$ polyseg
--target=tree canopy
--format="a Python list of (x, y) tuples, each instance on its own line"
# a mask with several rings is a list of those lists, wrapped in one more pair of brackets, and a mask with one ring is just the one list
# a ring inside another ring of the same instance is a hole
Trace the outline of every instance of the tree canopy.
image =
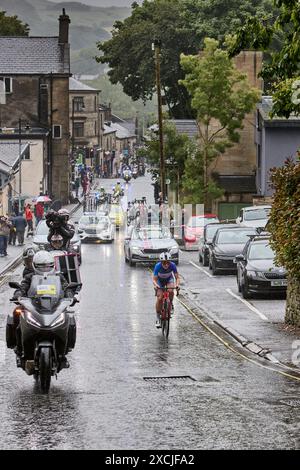
[(233, 62), (228, 56), (227, 52), (220, 49), (218, 41), (206, 37), (204, 50), (201, 55), (191, 56), (181, 55), (181, 65), (186, 74), (185, 79), (180, 82), (187, 88), (192, 99), (191, 104), (196, 113), (199, 130), (199, 139), (201, 155), (203, 162), (203, 180), (199, 170), (199, 163), (195, 159), (189, 162), (190, 167), (195, 164), (194, 179), (198, 181), (198, 185), (203, 188), (204, 200), (197, 203), (208, 204), (208, 193), (212, 190), (215, 194), (215, 187), (209, 179), (209, 167), (213, 160), (236, 142), (238, 142), (240, 137), (239, 130), (243, 128), (243, 121), (246, 115), (254, 109), (260, 95), (259, 90), (252, 88), (249, 83), (246, 75), (238, 71)]
[(272, 83), (271, 91), (273, 95), (273, 100), (274, 104), (272, 112), (272, 116), (279, 115), (287, 118), (293, 113), (300, 115), (300, 102), (299, 98), (300, 82), (300, 65), (299, 61), (300, 53), (300, 5), (298, 0), (273, 0), (274, 8), (277, 8), (278, 14), (275, 20), (269, 16), (261, 17), (255, 16), (248, 19), (243, 27), (237, 29), (234, 39), (229, 48), (230, 57), (236, 55), (243, 49), (247, 48), (260, 49), (268, 52), (275, 36), (279, 34), (282, 38), (281, 47), (276, 51), (271, 51), (271, 63), (265, 63), (261, 74), (264, 79)]
[(287, 269), (289, 278), (286, 314), (285, 321), (294, 325), (300, 326), (300, 257), (299, 253), (300, 237), (300, 162), (294, 162), (291, 160), (287, 160), (282, 168), (273, 168), (271, 171), (271, 177), (272, 185), (275, 191), (268, 229), (271, 233), (271, 244), (275, 250), (277, 263)]
[(23, 23), (17, 16), (7, 16), (5, 11), (0, 11), (0, 36), (28, 36), (30, 30), (28, 24)]
[(115, 22), (111, 39), (107, 41), (98, 43), (98, 48), (103, 55), (97, 58), (98, 61), (109, 65), (110, 69), (108, 73), (111, 82), (115, 84), (119, 82), (123, 87), (124, 91), (135, 100), (141, 99), (145, 101), (151, 98), (155, 90), (155, 71), (154, 54), (151, 47), (152, 42), (156, 39), (160, 39), (162, 44), (161, 63), (161, 72), (162, 84), (171, 116), (175, 118), (190, 118), (194, 116), (186, 89), (177, 83), (185, 77), (180, 64), (180, 54), (197, 54), (204, 44), (205, 37), (209, 36), (222, 41), (226, 34), (232, 33), (235, 29), (245, 21), (246, 17), (256, 12), (268, 14), (272, 9), (272, 0), (144, 0), (143, 5), (133, 4), (131, 16), (122, 21)]

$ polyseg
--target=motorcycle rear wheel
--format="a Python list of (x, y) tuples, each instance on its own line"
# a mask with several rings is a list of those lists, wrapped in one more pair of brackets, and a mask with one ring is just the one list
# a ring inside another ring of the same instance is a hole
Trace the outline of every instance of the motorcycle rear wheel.
[(40, 352), (39, 363), (39, 373), (40, 385), (42, 393), (48, 393), (50, 388), (52, 372), (52, 357), (51, 352), (49, 348), (42, 348)]

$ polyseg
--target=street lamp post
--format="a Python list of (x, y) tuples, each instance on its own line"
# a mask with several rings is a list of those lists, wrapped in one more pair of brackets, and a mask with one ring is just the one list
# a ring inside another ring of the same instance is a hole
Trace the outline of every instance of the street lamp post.
[(165, 170), (164, 153), (163, 128), (162, 103), (161, 86), (161, 69), (160, 65), (161, 49), (161, 40), (155, 40), (153, 45), (155, 52), (156, 76), (156, 80), (158, 100), (158, 114), (159, 132), (160, 154), (160, 180), (162, 196), (164, 202), (166, 198)]

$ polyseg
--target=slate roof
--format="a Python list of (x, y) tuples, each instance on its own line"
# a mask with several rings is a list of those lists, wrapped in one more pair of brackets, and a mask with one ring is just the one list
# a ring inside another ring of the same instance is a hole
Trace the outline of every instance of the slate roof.
[(65, 54), (65, 45), (58, 43), (58, 37), (0, 37), (0, 75), (12, 75), (17, 74), (21, 75), (32, 74), (47, 74), (51, 73), (56, 74), (70, 74), (70, 67), (68, 54)]
[(71, 92), (76, 91), (90, 92), (94, 92), (95, 93), (101, 91), (87, 85), (72, 77), (70, 77), (69, 80), (69, 89)]
[(136, 135), (131, 133), (125, 126), (121, 125), (118, 123), (111, 122), (111, 124), (110, 125), (104, 124), (104, 135), (114, 132), (116, 132), (116, 137), (119, 139), (128, 139), (134, 137), (136, 137)]
[[(16, 165), (19, 159), (19, 143), (6, 143), (0, 142), (0, 171), (7, 173)], [(30, 144), (26, 143), (21, 145), (22, 153), (23, 154), (26, 150), (29, 145)]]

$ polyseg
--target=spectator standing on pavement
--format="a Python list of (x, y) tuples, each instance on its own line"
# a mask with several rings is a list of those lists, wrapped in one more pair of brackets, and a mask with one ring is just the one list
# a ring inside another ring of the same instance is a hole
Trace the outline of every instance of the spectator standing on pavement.
[(13, 205), (13, 210), (16, 216), (20, 215), (19, 214), (19, 209), (20, 211), (19, 206), (19, 205), (18, 201), (15, 201)]
[(39, 222), (43, 219), (44, 213), (44, 207), (42, 203), (40, 202), (38, 202), (35, 207), (36, 225), (37, 226)]
[(7, 249), (8, 239), (10, 232), (11, 223), (8, 219), (8, 218), (4, 216), (0, 216), (0, 256), (3, 257), (8, 255), (7, 253)]
[(32, 213), (30, 204), (27, 204), (26, 208), (25, 209), (25, 217), (28, 229), (27, 234), (27, 238), (29, 235), (33, 235), (33, 213)]
[(14, 225), (16, 229), (16, 234), (18, 242), (19, 247), (20, 246), (24, 245), (24, 239), (25, 231), (27, 224), (26, 219), (21, 215), (14, 217)]
[(11, 223), (9, 236), (8, 243), (10, 245), (14, 245), (15, 247), (16, 241), (16, 229), (14, 224), (15, 218), (16, 217), (15, 214), (10, 217), (9, 216), (10, 225)]

